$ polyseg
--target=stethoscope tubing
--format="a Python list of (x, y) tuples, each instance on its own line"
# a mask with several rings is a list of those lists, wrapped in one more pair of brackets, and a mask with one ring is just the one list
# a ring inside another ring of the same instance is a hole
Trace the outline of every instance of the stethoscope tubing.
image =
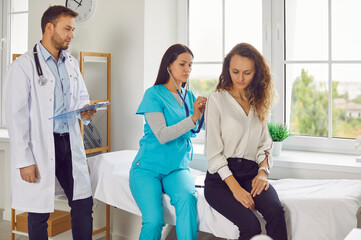
[[(172, 75), (168, 69), (167, 67), (168, 74), (170, 75), (170, 76), (176, 88), (177, 92), (181, 99), (184, 104), (184, 106), (186, 113), (186, 117), (189, 117), (189, 108), (185, 100), (186, 100), (186, 96), (188, 91), (187, 89), (189, 85), (188, 84), (189, 79), (188, 82), (187, 80), (186, 87), (184, 97), (183, 97), (174, 80)], [(198, 127), (197, 130), (191, 129), (191, 132), (197, 134), (195, 133), (199, 133), (203, 125), (204, 121), (204, 113), (203, 113), (199, 121)]]
[(44, 86), (47, 82), (47, 80), (43, 75), (43, 73), (40, 63), (37, 50), (37, 45), (36, 43), (33, 49), (33, 53), (35, 61), (35, 63), (38, 75), (39, 75), (39, 80), (38, 82), (40, 86)]

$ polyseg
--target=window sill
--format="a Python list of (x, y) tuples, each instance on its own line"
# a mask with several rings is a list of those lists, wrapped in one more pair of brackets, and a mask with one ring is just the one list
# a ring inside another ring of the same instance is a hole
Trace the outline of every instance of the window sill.
[(295, 166), (296, 163), (300, 167), (315, 166), (311, 169), (335, 170), (333, 168), (341, 169), (345, 167), (348, 168), (360, 168), (356, 171), (361, 173), (361, 163), (356, 161), (357, 155), (336, 153), (330, 153), (312, 152), (304, 151), (286, 150), (282, 150), (281, 155), (276, 157), (273, 157), (274, 161), (274, 165), (281, 166), (287, 166), (291, 165)]
[[(273, 158), (273, 166), (271, 170), (270, 178), (278, 179), (285, 178), (296, 178), (319, 179), (361, 179), (361, 163), (356, 161), (357, 155), (348, 154), (330, 153), (310, 152), (304, 151), (282, 150), (281, 155)], [(203, 154), (204, 144), (193, 144), (194, 148), (194, 159), (195, 163), (191, 163), (191, 167), (194, 166), (201, 170), (206, 170), (205, 156)]]
[(7, 129), (0, 129), (0, 142), (9, 142), (9, 138), (8, 131)]

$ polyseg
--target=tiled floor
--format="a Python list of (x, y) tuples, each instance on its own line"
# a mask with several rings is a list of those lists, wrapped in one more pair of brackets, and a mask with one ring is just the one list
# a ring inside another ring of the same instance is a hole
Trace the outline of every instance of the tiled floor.
[[(10, 240), (11, 225), (9, 221), (0, 220), (0, 240)], [(15, 239), (18, 240), (28, 240), (28, 237), (17, 235), (15, 235)]]

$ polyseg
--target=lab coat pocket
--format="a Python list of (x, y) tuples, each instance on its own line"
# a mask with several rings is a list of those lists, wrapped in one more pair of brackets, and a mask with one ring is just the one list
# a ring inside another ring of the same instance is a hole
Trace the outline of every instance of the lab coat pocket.
[(71, 86), (70, 90), (72, 94), (72, 95), (79, 96), (79, 82), (78, 77), (73, 75), (74, 74), (71, 74), (69, 75), (70, 79)]
[(46, 82), (44, 85), (40, 85), (39, 82), (39, 76), (34, 76), (34, 80), (33, 84), (30, 88), (32, 101), (31, 100), (31, 104), (38, 104), (40, 109), (41, 108), (45, 108), (49, 106), (49, 105), (53, 106), (53, 100), (55, 83), (55, 79), (50, 75), (46, 75), (45, 78), (46, 78)]

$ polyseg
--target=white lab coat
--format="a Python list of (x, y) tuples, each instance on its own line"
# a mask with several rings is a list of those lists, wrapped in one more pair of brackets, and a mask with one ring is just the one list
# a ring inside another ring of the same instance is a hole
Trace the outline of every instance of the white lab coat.
[[(33, 51), (27, 52), (12, 63), (7, 74), (6, 97), (6, 110), (7, 124), (10, 138), (11, 160), (12, 206), (16, 210), (40, 213), (54, 212), (55, 180), (55, 152), (53, 132), (53, 120), (48, 119), (53, 116), (55, 78), (45, 62), (40, 50), (37, 45), (39, 60), (44, 76), (48, 80), (45, 86), (39, 86)], [(71, 148), (74, 184), (73, 200), (83, 199), (91, 196), (90, 180), (83, 142), (77, 117), (68, 120)], [(89, 97), (76, 59), (67, 52), (65, 62), (70, 81), (70, 105), (69, 110), (74, 110), (89, 103)], [(36, 183), (28, 183), (21, 179), (19, 168), (28, 166), (36, 163), (40, 174), (40, 180)]]

